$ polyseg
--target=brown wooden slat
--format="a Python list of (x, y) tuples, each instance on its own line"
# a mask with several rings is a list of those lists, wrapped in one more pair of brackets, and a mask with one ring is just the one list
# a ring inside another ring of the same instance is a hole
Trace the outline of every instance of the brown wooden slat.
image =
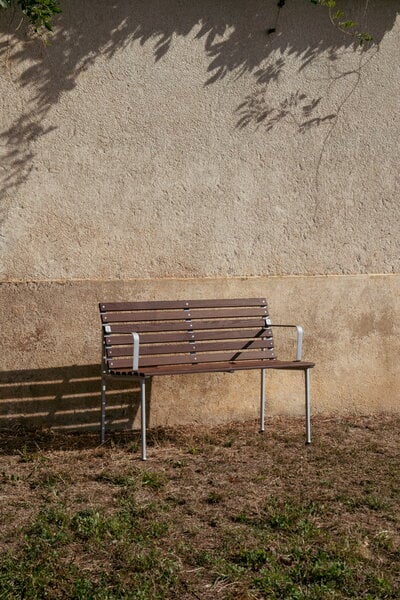
[(138, 370), (140, 375), (149, 375), (153, 376), (160, 375), (187, 374), (215, 372), (232, 372), (238, 370), (271, 369), (294, 370), (303, 370), (314, 367), (316, 363), (297, 361), (280, 361), (274, 358), (273, 360), (263, 361), (258, 360), (256, 361), (224, 362), (207, 364), (185, 365), (175, 365), (155, 367), (150, 367)]
[(188, 301), (182, 300), (175, 301), (148, 301), (126, 302), (99, 303), (100, 312), (125, 311), (150, 310), (180, 309), (188, 308)]
[[(184, 343), (164, 344), (163, 345), (155, 344), (147, 346), (142, 344), (140, 347), (140, 356), (139, 361), (142, 356), (158, 354), (188, 353), (194, 350), (193, 345), (188, 342)], [(108, 358), (111, 358), (125, 356), (133, 356), (133, 345), (130, 346), (106, 348), (106, 354)]]
[(272, 330), (263, 326), (265, 322), (261, 321), (262, 326), (252, 329), (245, 329), (241, 328), (231, 329), (223, 329), (215, 331), (194, 329), (193, 331), (196, 341), (206, 340), (235, 339), (247, 339), (260, 337), (273, 338)]
[(192, 300), (162, 301), (117, 302), (107, 303), (99, 303), (100, 312), (119, 311), (125, 311), (148, 310), (156, 309), (191, 308), (204, 308), (248, 306), (259, 306), (266, 305), (266, 298), (246, 298), (240, 299), (237, 298), (233, 299), (214, 299)]
[(150, 332), (158, 332), (181, 331), (193, 330), (226, 329), (253, 327), (262, 327), (266, 324), (262, 318), (256, 318), (252, 319), (248, 319), (236, 319), (216, 321), (193, 321), (191, 324), (183, 321), (178, 321), (166, 323), (162, 322), (132, 323), (133, 324), (121, 323), (116, 323), (108, 325), (110, 329), (109, 333), (130, 333), (135, 330), (137, 333)]
[(194, 327), (191, 324), (180, 321), (174, 321), (176, 322), (162, 323), (157, 322), (153, 323), (149, 322), (145, 323), (141, 323), (129, 324), (123, 323), (111, 324), (108, 326), (110, 329), (109, 333), (130, 333), (135, 330), (137, 333), (152, 332), (188, 331)]
[[(139, 360), (139, 369), (148, 366), (179, 364), (207, 363), (236, 360), (234, 361), (262, 359), (268, 360), (274, 358), (274, 351), (268, 349), (264, 351), (252, 351), (236, 353), (234, 352), (219, 353), (219, 352), (209, 354), (203, 353), (192, 355), (183, 354), (181, 355), (170, 355), (154, 357), (144, 357)], [(108, 365), (111, 370), (118, 369), (128, 368), (132, 366), (132, 360), (125, 358), (108, 359)]]
[(131, 322), (154, 321), (182, 320), (193, 319), (208, 319), (212, 318), (225, 319), (243, 317), (248, 317), (267, 316), (267, 309), (262, 307), (255, 308), (215, 309), (192, 309), (188, 311), (180, 310), (168, 311), (170, 310), (162, 311), (156, 310), (152, 311), (132, 312), (117, 312), (105, 313), (101, 315), (103, 323), (116, 322)]
[[(178, 332), (166, 333), (142, 333), (140, 336), (140, 343), (156, 343), (179, 342), (187, 341), (194, 338), (194, 333), (191, 331), (176, 331)], [(125, 335), (105, 335), (105, 342), (107, 346), (111, 346), (128, 345), (133, 343), (132, 335), (127, 334)]]
[(101, 317), (103, 323), (122, 322), (134, 322), (149, 321), (184, 320), (187, 318), (186, 313), (183, 309), (178, 309), (176, 310), (158, 310), (146, 311), (124, 312), (118, 312), (102, 313)]
[[(247, 339), (259, 337), (263, 337), (272, 338), (272, 330), (259, 327), (254, 329), (240, 329), (232, 330), (200, 331), (194, 330), (190, 331), (166, 333), (144, 333), (140, 335), (140, 343), (151, 343), (178, 342), (193, 339), (197, 341), (206, 340), (239, 339)], [(120, 335), (105, 335), (105, 342), (107, 346), (127, 345), (132, 344), (132, 335), (126, 334)]]
[[(232, 350), (272, 348), (273, 344), (272, 339), (267, 339), (251, 340), (245, 340), (208, 342), (171, 344), (153, 344), (148, 346), (144, 345), (140, 346), (140, 357), (146, 355), (167, 354), (197, 352), (210, 352), (226, 350)], [(107, 348), (106, 353), (108, 358), (133, 355), (133, 345)]]
[(215, 309), (190, 309), (186, 318), (190, 318), (195, 320), (200, 319), (224, 319), (222, 320), (231, 319), (235, 319), (239, 317), (264, 317), (268, 315), (268, 311), (266, 307), (247, 308), (237, 307), (239, 308)]

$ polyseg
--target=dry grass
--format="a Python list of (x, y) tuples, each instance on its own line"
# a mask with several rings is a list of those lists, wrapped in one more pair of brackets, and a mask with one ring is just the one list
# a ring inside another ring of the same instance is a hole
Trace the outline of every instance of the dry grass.
[(150, 432), (149, 459), (146, 464), (138, 460), (137, 435), (114, 435), (103, 448), (98, 446), (98, 436), (24, 432), (17, 429), (2, 433), (0, 455), (0, 600), (67, 598), (80, 600), (154, 599), (275, 599), (360, 598), (371, 599), (400, 598), (400, 500), (400, 419), (384, 416), (340, 419), (313, 419), (314, 443), (305, 448), (302, 423), (299, 419), (273, 418), (265, 435), (259, 435), (255, 422), (212, 428), (183, 428)]

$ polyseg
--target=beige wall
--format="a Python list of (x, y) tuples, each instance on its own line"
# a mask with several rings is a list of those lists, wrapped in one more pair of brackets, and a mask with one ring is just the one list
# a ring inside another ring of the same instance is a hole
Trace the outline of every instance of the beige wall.
[[(364, 52), (353, 45), (353, 39), (333, 29), (325, 10), (299, 0), (280, 11), (277, 33), (267, 37), (265, 31), (276, 23), (276, 2), (262, 0), (214, 2), (210, 0), (191, 3), (125, 0), (115, 3), (67, 1), (50, 47), (30, 41), (6, 11), (0, 17), (2, 54), (0, 58), (1, 318), (6, 332), (1, 361), (7, 383), (2, 389), (1, 419), (30, 414), (32, 422), (63, 423), (67, 413), (90, 423), (97, 413), (98, 301), (131, 298), (227, 297), (266, 294), (278, 320), (296, 320), (306, 325), (306, 357), (319, 363), (313, 378), (315, 410), (322, 412), (398, 410), (399, 371), (397, 366), (399, 295), (399, 161), (400, 108), (398, 96), (400, 21), (394, 1), (388, 0), (350, 3), (353, 17), (374, 36), (375, 46)], [(254, 416), (258, 385), (254, 375), (187, 378), (176, 387), (174, 381), (153, 382), (152, 422), (214, 421)], [(270, 377), (270, 410), (298, 413), (301, 405), (295, 374), (277, 374)], [(71, 381), (73, 364), (79, 365), (82, 383)], [(248, 381), (252, 396), (244, 393), (240, 382)]]

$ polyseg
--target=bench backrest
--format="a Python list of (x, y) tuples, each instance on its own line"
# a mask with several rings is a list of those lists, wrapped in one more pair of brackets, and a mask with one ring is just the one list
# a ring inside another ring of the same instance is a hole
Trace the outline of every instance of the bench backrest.
[(272, 332), (269, 327), (267, 301), (262, 298), (245, 299), (192, 300), (172, 301), (99, 303), (103, 329), (103, 344), (104, 364), (109, 371), (132, 370), (133, 342), (132, 332), (138, 332), (140, 339), (140, 351), (139, 368), (170, 365), (190, 365), (242, 360), (275, 360)]

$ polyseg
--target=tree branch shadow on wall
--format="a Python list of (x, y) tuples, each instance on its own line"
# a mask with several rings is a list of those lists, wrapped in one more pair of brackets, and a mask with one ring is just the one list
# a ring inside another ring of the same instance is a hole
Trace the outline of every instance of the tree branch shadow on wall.
[[(64, 432), (100, 432), (100, 422), (101, 378), (98, 365), (81, 365), (42, 369), (23, 370), (2, 372), (0, 387), (0, 431), (20, 426), (25, 429), (37, 430), (51, 428), (55, 431)], [(107, 381), (107, 431), (125, 431), (134, 428), (140, 407), (140, 391), (138, 382), (127, 380), (120, 381), (113, 379)], [(151, 380), (146, 387), (148, 417), (150, 415), (151, 391)]]
[[(0, 143), (3, 147), (2, 187), (4, 191), (27, 181), (35, 160), (35, 143), (43, 136), (51, 132), (55, 125), (43, 126), (42, 121), (63, 95), (75, 88), (79, 75), (93, 65), (99, 55), (111, 57), (128, 46), (152, 46), (155, 63), (161, 60), (173, 47), (176, 38), (185, 37), (204, 42), (204, 50), (209, 62), (204, 85), (216, 84), (229, 76), (236, 78), (246, 74), (252, 76), (257, 87), (238, 107), (239, 119), (237, 126), (242, 128), (264, 122), (267, 132), (283, 119), (293, 116), (293, 109), (303, 116), (298, 127), (304, 130), (331, 121), (334, 114), (316, 114), (320, 98), (308, 96), (304, 90), (292, 90), (278, 106), (269, 106), (265, 94), (269, 84), (279, 79), (288, 56), (296, 56), (300, 62), (299, 71), (322, 53), (328, 51), (330, 60), (335, 61), (342, 49), (356, 46), (355, 39), (338, 32), (329, 21), (326, 10), (308, 4), (305, 0), (288, 4), (281, 10), (277, 32), (269, 36), (266, 31), (277, 23), (277, 8), (275, 0), (250, 0), (244, 4), (242, 0), (203, 0), (185, 4), (177, 0), (121, 0), (113, 3), (103, 2), (84, 3), (80, 0), (64, 0), (62, 16), (57, 20), (55, 33), (48, 48), (29, 38), (26, 31), (10, 18), (6, 10), (0, 16), (0, 30), (9, 40), (0, 46), (0, 54), (9, 66), (10, 77), (27, 100), (20, 100), (25, 107), (8, 128), (0, 133)], [(393, 2), (373, 0), (368, 5), (367, 29), (374, 37), (375, 44), (379, 44), (385, 33), (392, 28), (398, 11)], [(351, 4), (356, 18), (364, 15), (365, 2), (359, 0)]]

